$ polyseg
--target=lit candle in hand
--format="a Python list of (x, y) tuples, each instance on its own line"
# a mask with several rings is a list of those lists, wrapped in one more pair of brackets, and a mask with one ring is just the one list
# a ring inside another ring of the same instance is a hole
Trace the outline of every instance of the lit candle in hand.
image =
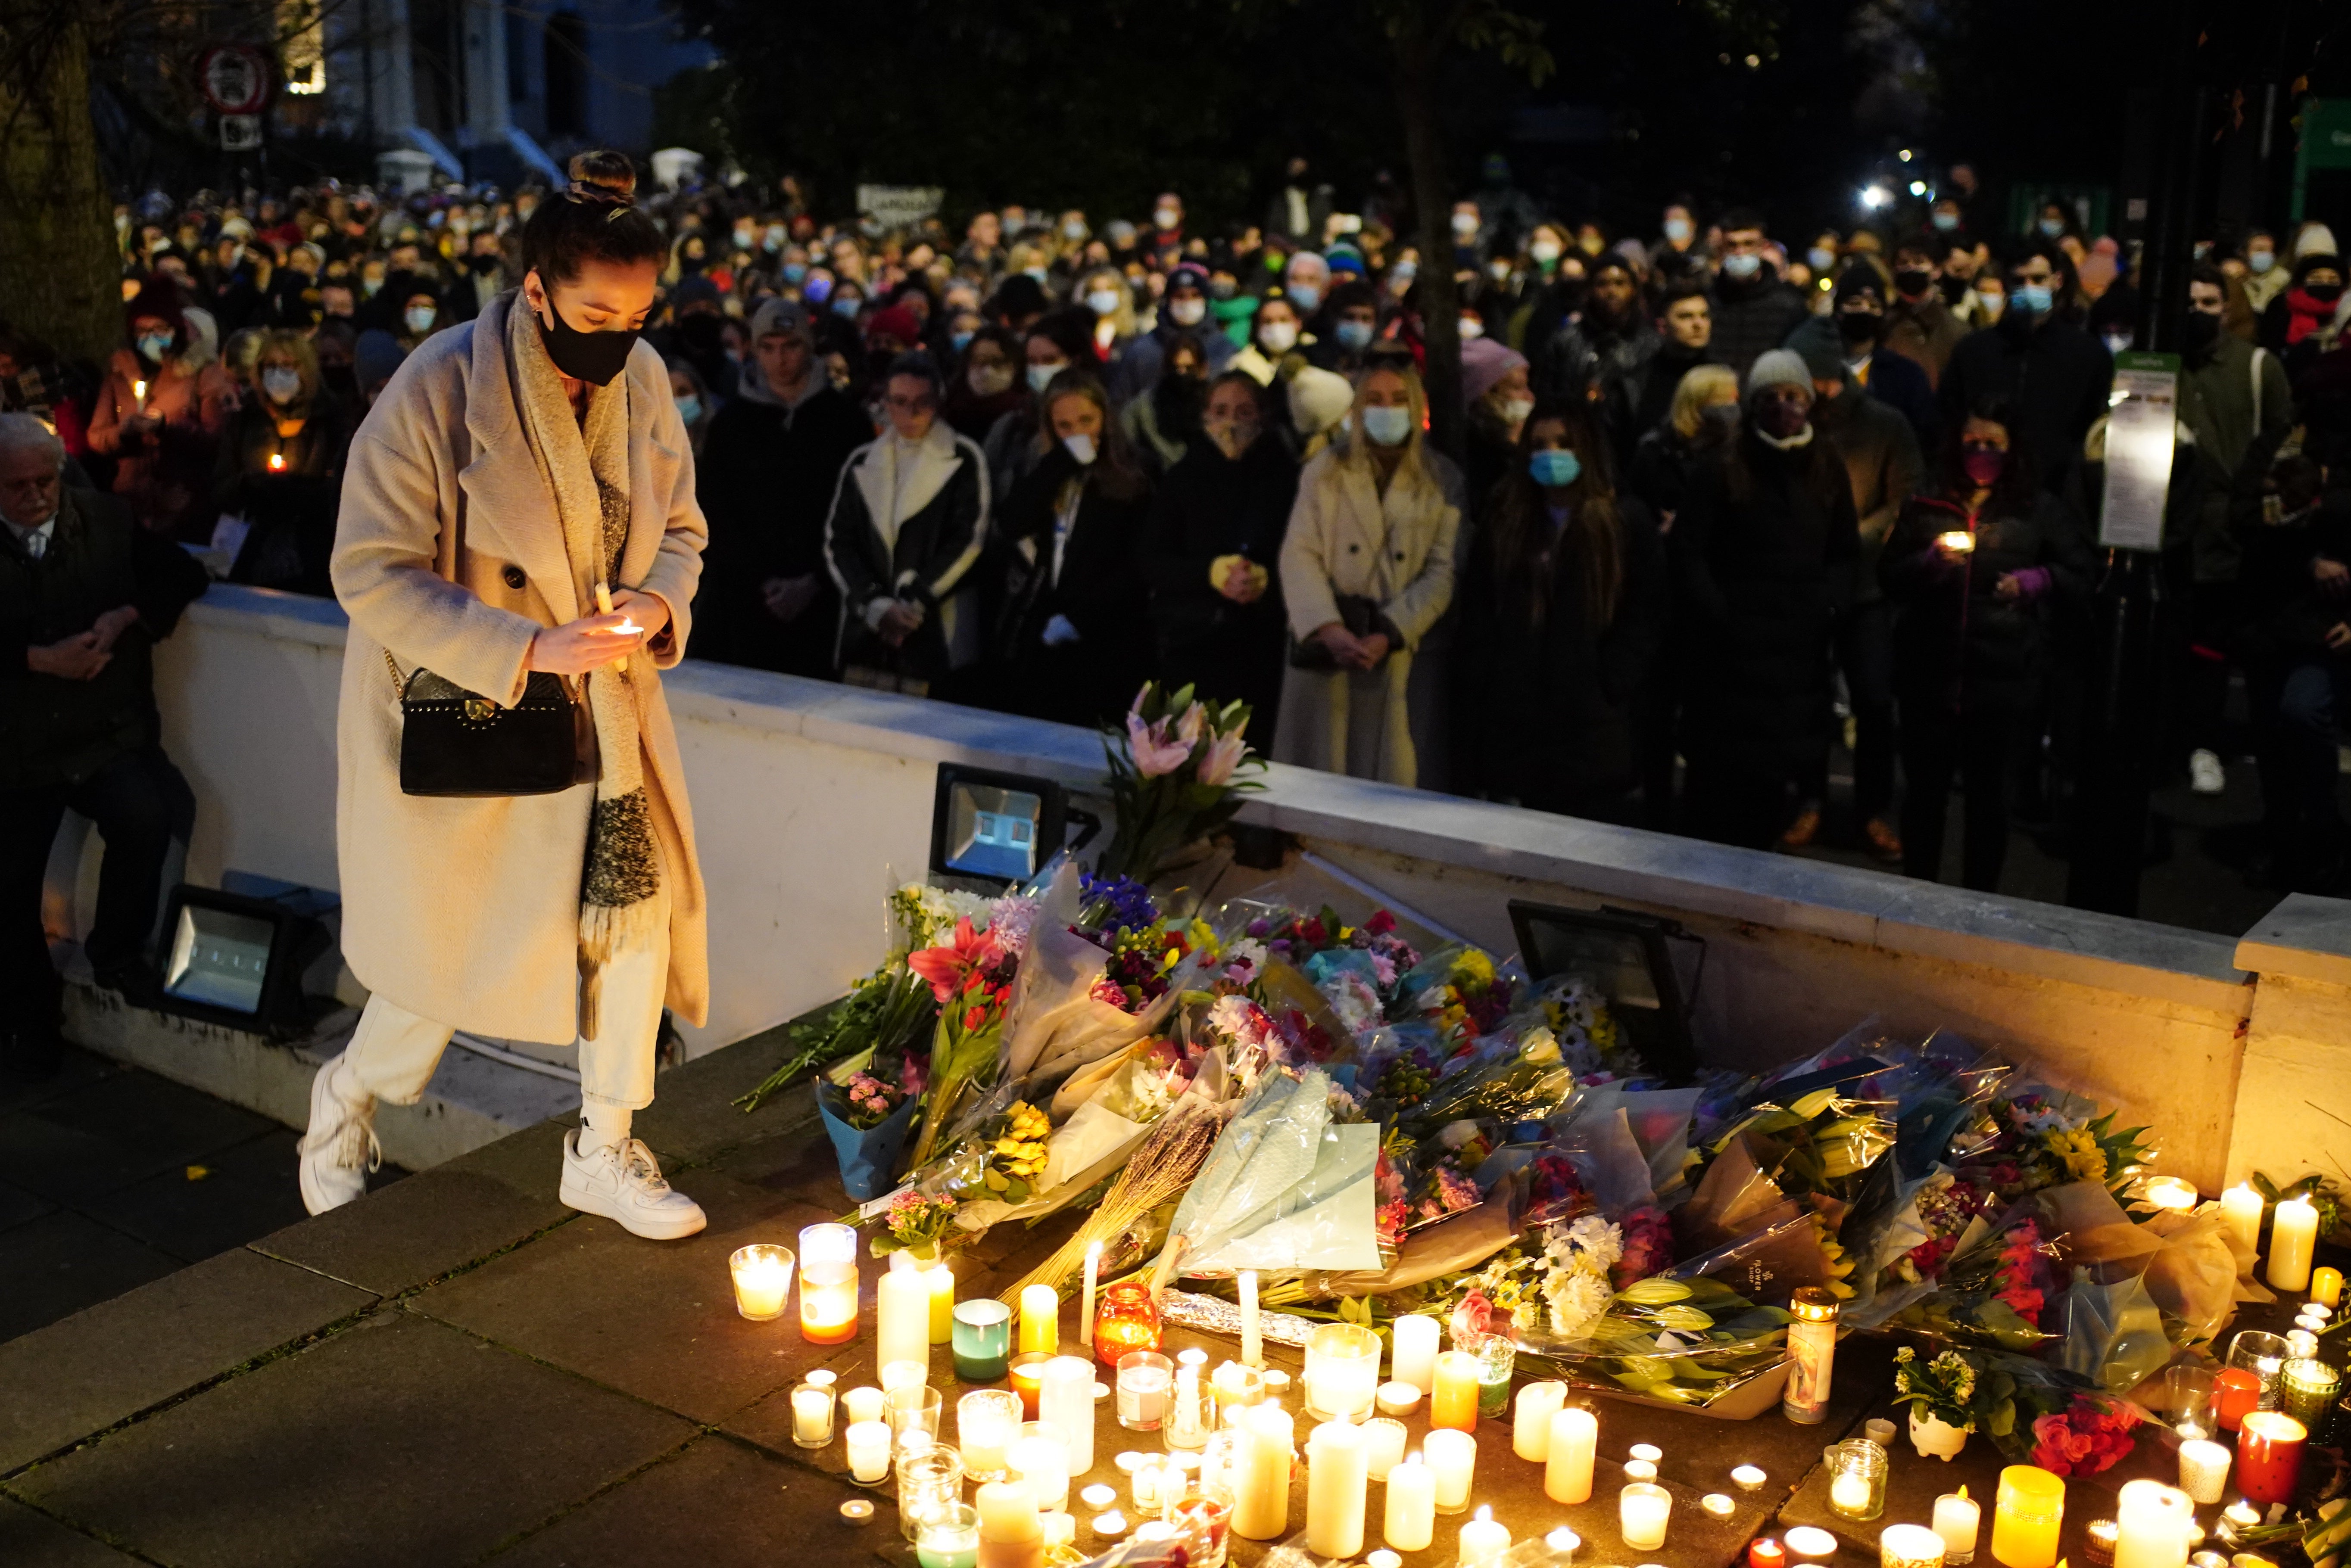
[(267, 469), (274, 473), (282, 473), (286, 469), (286, 459), (281, 452), (271, 452), (267, 459)]
[[(613, 600), (608, 586), (600, 582), (595, 587), (594, 593), (600, 614), (611, 614), (614, 612)], [(614, 635), (633, 636), (642, 630), (633, 621), (624, 618), (621, 625), (613, 628)], [(624, 657), (612, 661), (616, 672), (625, 674), (628, 669), (628, 659)]]

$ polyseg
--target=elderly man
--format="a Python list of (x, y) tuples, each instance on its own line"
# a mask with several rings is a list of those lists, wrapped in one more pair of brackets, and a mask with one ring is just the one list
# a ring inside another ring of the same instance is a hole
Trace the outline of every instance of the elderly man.
[(60, 981), (50, 962), (41, 910), (44, 875), (53, 839), (68, 806), (94, 822), (106, 846), (96, 918), (85, 948), (99, 984), (137, 992), (144, 988), (146, 941), (155, 918), (159, 879), (174, 824), (186, 816), (192, 801), (184, 781), (161, 751), (149, 650), (207, 585), (202, 567), (168, 541), (137, 527), (121, 501), (61, 484), (66, 451), (47, 427), (27, 412), (0, 414), (0, 1059), (17, 1073), (46, 1074), (58, 1061)]

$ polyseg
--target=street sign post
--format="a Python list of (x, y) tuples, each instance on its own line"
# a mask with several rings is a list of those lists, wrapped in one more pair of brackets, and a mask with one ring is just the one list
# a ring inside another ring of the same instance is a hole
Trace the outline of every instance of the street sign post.
[(251, 116), (258, 113), (267, 99), (271, 76), (269, 59), (259, 49), (242, 44), (217, 44), (206, 49), (199, 59), (197, 75), (201, 90), (213, 108), (223, 116)]
[(219, 137), (222, 150), (232, 152), (256, 151), (263, 145), (260, 116), (248, 114), (224, 114), (219, 117)]

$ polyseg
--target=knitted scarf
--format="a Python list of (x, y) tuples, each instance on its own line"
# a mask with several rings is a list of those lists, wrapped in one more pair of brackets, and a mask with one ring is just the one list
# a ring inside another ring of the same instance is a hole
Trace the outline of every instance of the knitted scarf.
[[(610, 664), (593, 671), (582, 681), (601, 754), (583, 872), (580, 922), (580, 1035), (590, 1039), (598, 1033), (601, 971), (617, 955), (650, 940), (662, 914), (658, 860), (643, 768), (640, 705), (654, 675), (648, 658), (632, 656), (625, 675)], [(510, 368), (524, 431), (557, 504), (576, 595), (584, 613), (594, 611), (596, 585), (613, 582), (630, 526), (627, 377), (590, 389), (584, 421), (578, 420), (548, 351), (536, 314), (518, 294), (507, 312)]]

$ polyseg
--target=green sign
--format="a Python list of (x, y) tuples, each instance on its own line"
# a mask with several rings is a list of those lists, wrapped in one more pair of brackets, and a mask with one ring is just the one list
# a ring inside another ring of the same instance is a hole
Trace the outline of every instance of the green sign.
[(2300, 131), (2292, 193), (2291, 220), (2298, 225), (2304, 216), (2309, 172), (2315, 171), (2351, 171), (2351, 99), (2324, 99), (2313, 97), (2304, 99), (2300, 113)]

